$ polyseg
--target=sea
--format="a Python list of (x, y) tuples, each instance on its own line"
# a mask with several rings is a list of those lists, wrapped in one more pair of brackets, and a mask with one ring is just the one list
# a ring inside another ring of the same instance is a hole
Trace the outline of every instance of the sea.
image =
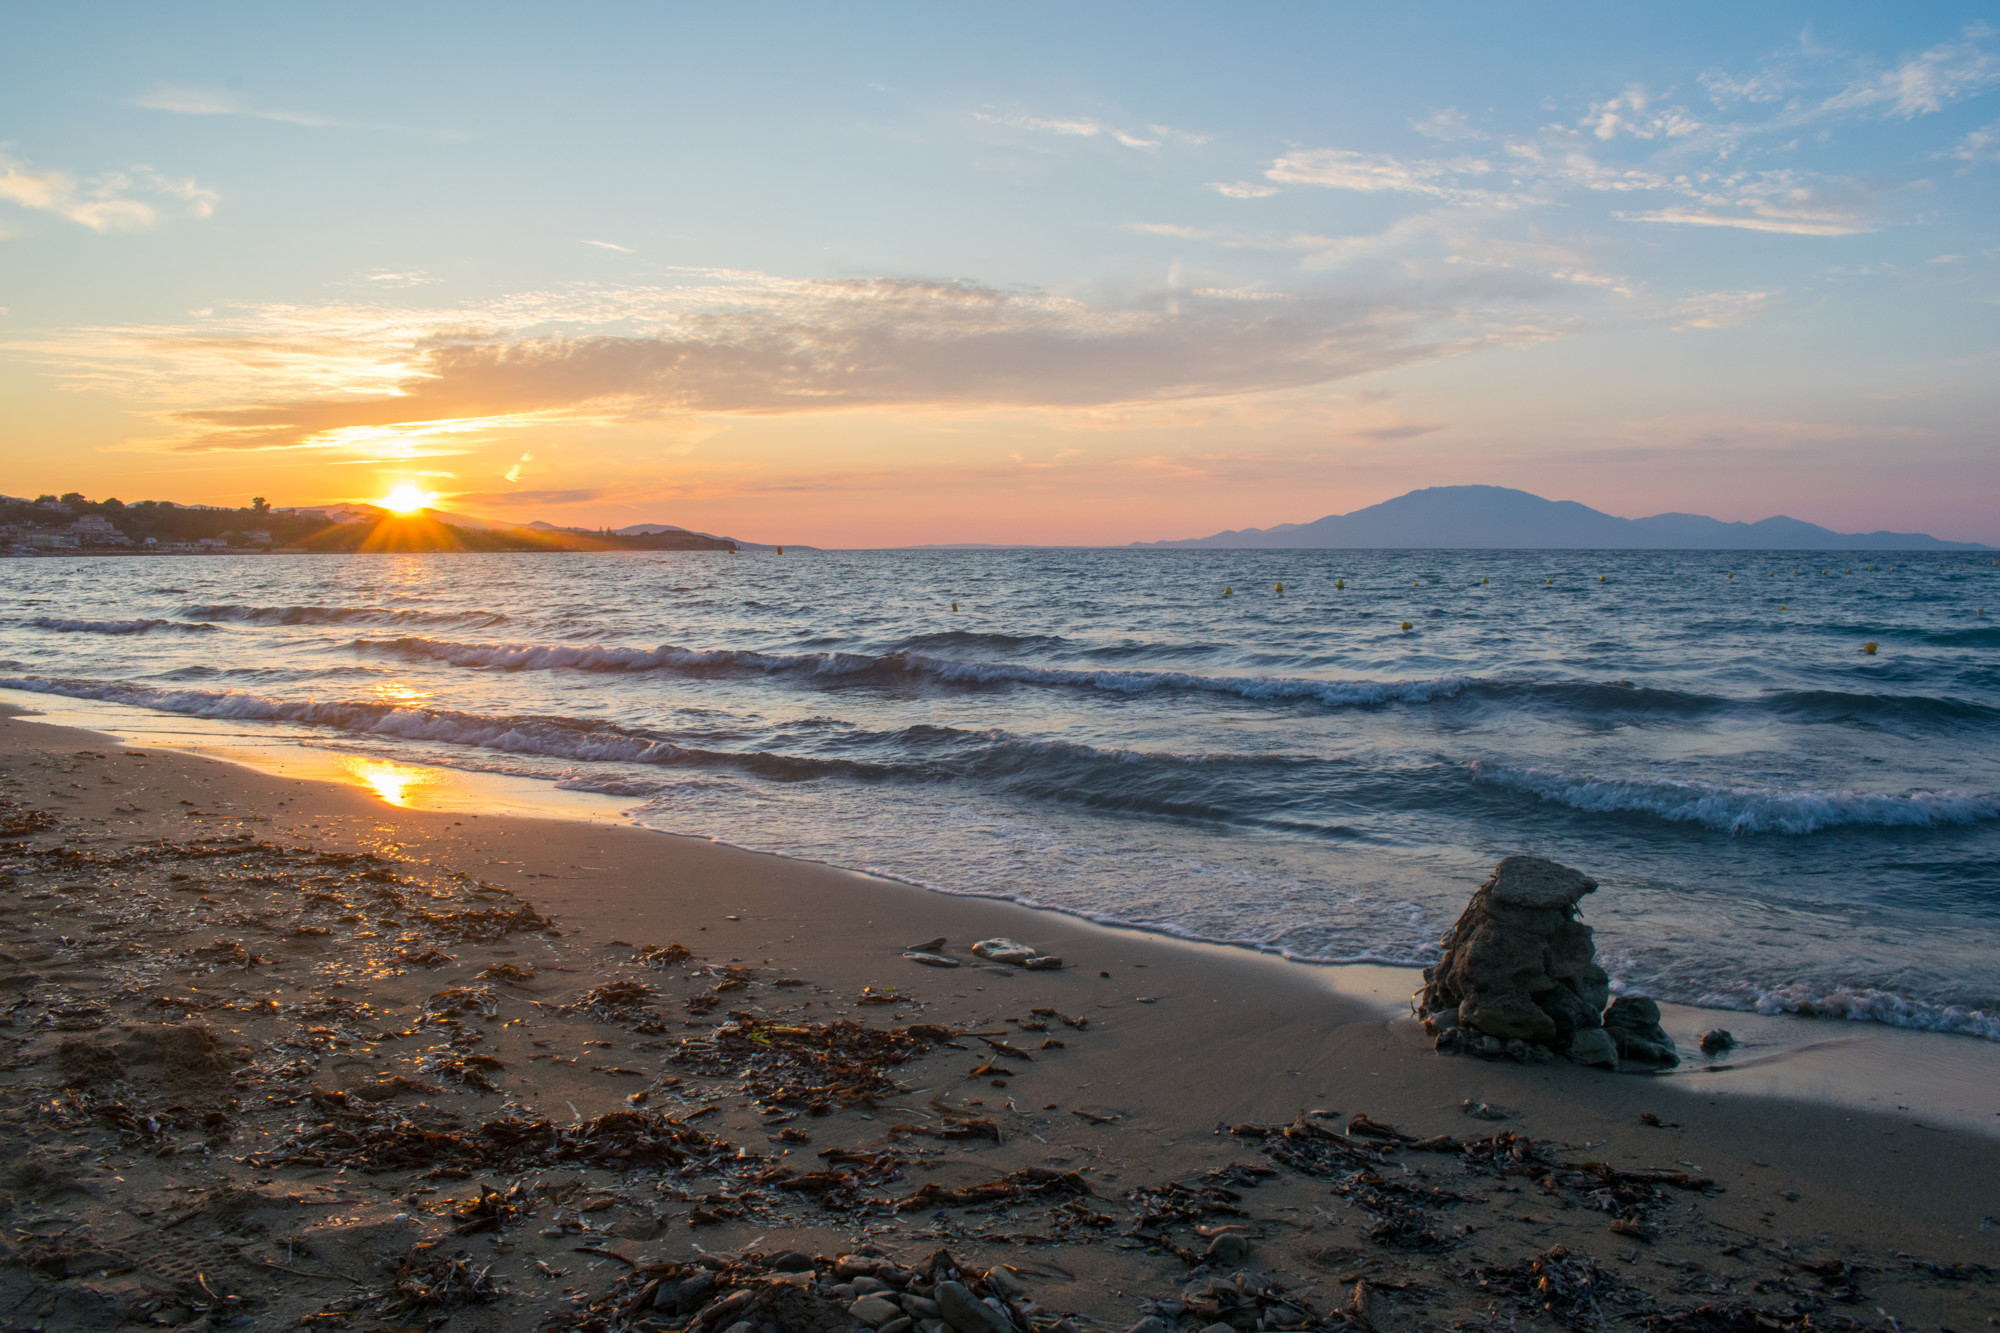
[(2000, 1040), (2000, 561), (1973, 553), (1036, 550), (813, 551), (53, 558), (8, 560), (0, 593), (0, 688), (229, 721), (292, 745), (525, 777), (622, 798), (635, 824), (876, 873), (949, 894), (979, 895), (1303, 960), (1421, 966), (1499, 857), (1530, 852), (1585, 869), (1602, 887), (1582, 904), (1617, 990), (1713, 1008), (1818, 1015)]

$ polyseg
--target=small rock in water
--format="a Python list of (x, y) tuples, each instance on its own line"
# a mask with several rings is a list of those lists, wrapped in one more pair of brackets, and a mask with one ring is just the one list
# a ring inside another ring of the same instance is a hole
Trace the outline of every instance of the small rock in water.
[(1699, 1035), (1699, 1048), (1705, 1055), (1715, 1055), (1727, 1052), (1736, 1045), (1736, 1041), (1731, 1033), (1724, 1029), (1710, 1029)]
[(1477, 1119), (1488, 1121), (1502, 1121), (1512, 1118), (1514, 1113), (1484, 1102), (1476, 1102), (1468, 1099), (1461, 1104), (1464, 1113)]
[(947, 937), (937, 937), (923, 943), (906, 946), (907, 952), (935, 952), (945, 947), (948, 942)]
[(1059, 956), (1049, 955), (1037, 955), (1026, 960), (1022, 965), (1026, 970), (1060, 970), (1064, 964)]
[(909, 950), (902, 953), (905, 959), (927, 966), (946, 968), (956, 968), (962, 965), (958, 960), (949, 956), (918, 950)]

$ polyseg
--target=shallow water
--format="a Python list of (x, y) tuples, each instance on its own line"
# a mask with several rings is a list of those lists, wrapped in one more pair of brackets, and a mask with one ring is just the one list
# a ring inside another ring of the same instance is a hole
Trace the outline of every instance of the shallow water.
[(1529, 850), (1589, 869), (1605, 886), (1585, 906), (1620, 985), (1689, 1004), (1842, 1015), (2000, 1039), (2000, 565), (1963, 556), (1671, 553), (1074, 551), (44, 559), (12, 561), (0, 600), (0, 685), (276, 726), (311, 743), (383, 757), (518, 773), (630, 797), (641, 824), (1308, 959), (1420, 963), (1495, 858)]

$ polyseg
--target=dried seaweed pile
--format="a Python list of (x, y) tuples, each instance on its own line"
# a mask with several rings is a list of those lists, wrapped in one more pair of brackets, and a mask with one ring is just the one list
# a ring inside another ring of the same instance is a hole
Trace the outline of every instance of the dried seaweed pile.
[(730, 1012), (729, 1021), (704, 1034), (684, 1038), (667, 1058), (669, 1064), (706, 1077), (736, 1077), (767, 1115), (794, 1111), (823, 1116), (840, 1107), (878, 1105), (875, 1099), (906, 1091), (888, 1072), (953, 1037), (951, 1029), (930, 1025), (880, 1029), (843, 1019), (821, 1024), (789, 1024), (747, 1012)]
[(544, 1333), (621, 1333), (625, 1330), (670, 1327), (721, 1329), (741, 1326), (780, 1333), (823, 1333), (861, 1323), (888, 1326), (899, 1320), (922, 1327), (946, 1323), (958, 1333), (1076, 1333), (1076, 1325), (1061, 1314), (1043, 1309), (1004, 1267), (978, 1268), (941, 1250), (909, 1268), (874, 1254), (850, 1254), (831, 1259), (799, 1253), (712, 1253), (697, 1262), (637, 1265), (581, 1308), (552, 1314), (542, 1325)]
[(313, 1104), (330, 1118), (269, 1151), (245, 1159), (256, 1166), (297, 1165), (352, 1168), (366, 1172), (419, 1169), (450, 1175), (475, 1169), (515, 1171), (536, 1167), (585, 1166), (613, 1170), (673, 1168), (684, 1175), (719, 1172), (753, 1165), (757, 1156), (667, 1115), (625, 1110), (565, 1124), (545, 1118), (498, 1118), (469, 1125), (453, 1114), (420, 1105), (414, 1114), (338, 1092), (315, 1091)]
[(1188, 1287), (1176, 1297), (1150, 1303), (1143, 1308), (1165, 1329), (1206, 1330), (1219, 1326), (1242, 1333), (1257, 1333), (1264, 1330), (1312, 1330), (1353, 1327), (1370, 1328), (1370, 1322), (1357, 1306), (1323, 1313), (1272, 1278), (1240, 1272), (1227, 1279), (1212, 1277)]

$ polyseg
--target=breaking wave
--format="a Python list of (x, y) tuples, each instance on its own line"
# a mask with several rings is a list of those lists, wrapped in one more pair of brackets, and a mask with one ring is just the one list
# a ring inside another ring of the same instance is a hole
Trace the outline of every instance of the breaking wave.
[(1676, 822), (1695, 823), (1735, 834), (1809, 834), (1825, 828), (1855, 826), (1934, 828), (2000, 819), (2000, 796), (1918, 791), (1903, 795), (1729, 786), (1692, 780), (1597, 779), (1472, 761), (1474, 779), (1592, 813), (1638, 813)]
[(177, 614), (188, 620), (236, 622), (259, 625), (299, 625), (464, 626), (480, 629), (510, 620), (504, 613), (483, 611), (441, 612), (385, 608), (306, 605), (273, 606), (220, 604), (183, 606)]
[(105, 620), (76, 619), (41, 615), (27, 622), (34, 627), (57, 632), (114, 635), (138, 635), (160, 630), (184, 632), (206, 632), (216, 628), (211, 623), (192, 623), (155, 619)]
[(357, 639), (351, 645), (356, 652), (445, 663), (458, 667), (509, 671), (560, 670), (622, 672), (659, 671), (695, 675), (790, 673), (813, 678), (855, 680), (919, 678), (941, 683), (970, 686), (1017, 684), (1090, 689), (1132, 695), (1164, 691), (1204, 692), (1260, 701), (1297, 701), (1339, 707), (1425, 702), (1457, 696), (1473, 682), (1462, 676), (1390, 681), (1331, 681), (1294, 677), (1207, 676), (1189, 673), (1050, 667), (957, 660), (903, 652), (880, 654), (839, 653), (770, 654), (736, 649), (703, 650), (664, 645), (651, 649), (600, 646), (476, 644), (413, 637), (388, 640)]

